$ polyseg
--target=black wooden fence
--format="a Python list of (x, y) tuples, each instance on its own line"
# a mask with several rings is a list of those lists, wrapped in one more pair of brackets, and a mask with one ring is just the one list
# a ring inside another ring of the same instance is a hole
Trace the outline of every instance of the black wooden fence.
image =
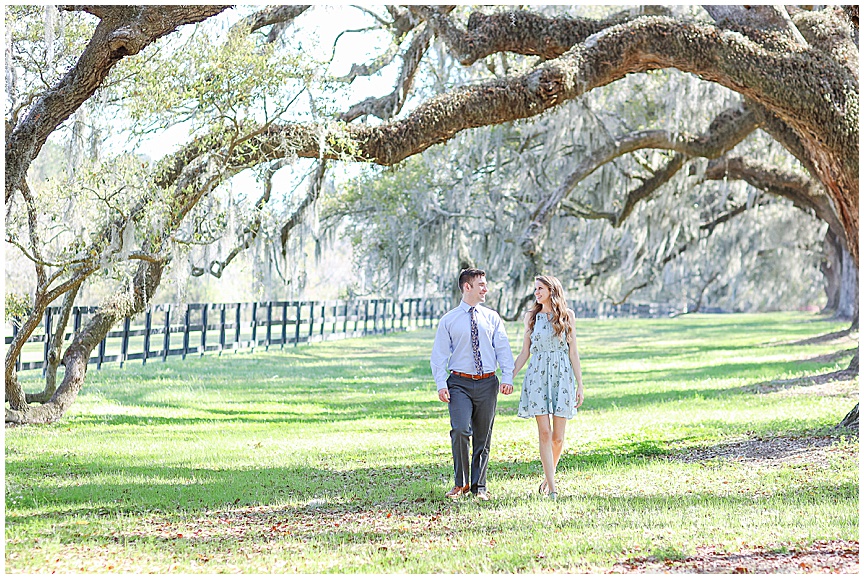
[[(206, 352), (249, 350), (303, 343), (401, 331), (419, 327), (431, 327), (452, 305), (452, 298), (410, 298), (398, 301), (390, 299), (373, 299), (321, 301), (276, 301), (245, 303), (205, 303), (153, 305), (140, 315), (124, 320), (121, 328), (109, 332), (96, 349), (89, 361), (98, 369), (105, 363), (141, 360), (143, 364), (155, 359), (164, 361), (170, 356), (202, 355)], [(45, 311), (43, 333), (30, 335), (16, 365), (18, 370), (44, 369), (60, 308), (52, 307)], [(97, 307), (73, 307), (70, 330), (66, 335), (66, 343), (82, 326)], [(7, 346), (12, 342), (18, 326), (12, 325), (13, 335), (5, 338)], [(31, 342), (42, 345), (27, 347)]]
[(577, 300), (569, 304), (577, 318), (648, 318), (669, 317), (681, 313), (681, 310), (669, 304), (647, 303), (628, 303), (616, 304), (601, 302)]

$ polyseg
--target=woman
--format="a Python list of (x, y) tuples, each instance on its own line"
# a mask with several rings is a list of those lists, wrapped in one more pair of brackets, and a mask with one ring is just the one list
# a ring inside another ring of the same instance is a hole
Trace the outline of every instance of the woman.
[[(539, 488), (540, 494), (547, 494), (552, 499), (558, 498), (554, 475), (563, 449), (566, 421), (572, 418), (584, 397), (580, 362), (575, 339), (575, 313), (567, 307), (561, 283), (556, 277), (542, 275), (535, 278), (535, 305), (524, 317), (525, 331), (522, 350), (515, 362), (514, 376), (525, 365), (530, 356), (534, 354), (525, 374), (517, 416), (524, 418), (535, 417), (538, 426), (540, 455), (545, 477)], [(574, 377), (576, 386), (574, 393)]]

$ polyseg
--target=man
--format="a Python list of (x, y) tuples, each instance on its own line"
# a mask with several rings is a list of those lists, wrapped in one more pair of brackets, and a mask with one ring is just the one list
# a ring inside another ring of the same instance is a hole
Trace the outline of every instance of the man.
[[(495, 373), (497, 365), (502, 369), (500, 392), (507, 395), (512, 393), (514, 361), (503, 322), (497, 312), (479, 305), (484, 302), (488, 289), (484, 270), (464, 269), (459, 275), (459, 286), (463, 296), (460, 305), (443, 316), (439, 321), (430, 362), (440, 401), (448, 403), (451, 426), (450, 432), (454, 464), (455, 486), (444, 495), (452, 500), (472, 492), (479, 500), (489, 500), (486, 483), (491, 437), (500, 383)], [(473, 448), (469, 468), (469, 438)]]

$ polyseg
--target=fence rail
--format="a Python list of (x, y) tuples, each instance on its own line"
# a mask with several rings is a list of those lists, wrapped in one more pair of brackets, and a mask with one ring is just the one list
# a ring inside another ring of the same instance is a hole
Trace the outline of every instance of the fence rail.
[[(89, 362), (100, 369), (102, 364), (138, 360), (143, 364), (155, 359), (164, 361), (170, 356), (202, 355), (206, 352), (249, 350), (303, 343), (401, 331), (419, 327), (431, 327), (451, 306), (451, 298), (410, 298), (402, 300), (378, 299), (311, 301), (277, 301), (242, 303), (202, 303), (153, 305), (137, 316), (123, 319), (120, 329), (111, 330), (94, 350)], [(45, 368), (59, 306), (46, 309), (42, 333), (30, 335), (16, 363), (18, 371)], [(66, 343), (98, 308), (92, 306), (73, 307), (71, 319), (72, 329), (65, 334)], [(5, 338), (6, 346), (11, 343), (17, 333), (17, 326), (12, 324), (12, 335)], [(26, 347), (37, 342), (41, 347)]]

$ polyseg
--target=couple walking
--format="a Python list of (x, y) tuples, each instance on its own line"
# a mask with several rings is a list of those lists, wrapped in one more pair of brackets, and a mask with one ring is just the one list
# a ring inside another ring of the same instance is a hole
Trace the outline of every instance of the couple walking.
[[(462, 299), (460, 305), (441, 317), (432, 349), (431, 366), (440, 401), (448, 404), (451, 426), (450, 432), (456, 485), (445, 496), (454, 499), (472, 492), (480, 500), (490, 500), (485, 482), (498, 392), (509, 396), (513, 391), (513, 378), (534, 354), (525, 375), (517, 415), (523, 418), (535, 417), (538, 428), (540, 455), (545, 475), (538, 492), (557, 499), (555, 472), (563, 447), (566, 424), (584, 400), (580, 363), (575, 338), (575, 314), (567, 307), (560, 281), (551, 276), (535, 277), (535, 305), (524, 317), (525, 330), (521, 352), (514, 361), (502, 319), (495, 311), (482, 306), (488, 289), (484, 270), (467, 269), (460, 272), (459, 283)], [(498, 365), (502, 371), (500, 384), (495, 372)], [(472, 448), (469, 458), (469, 438)]]

